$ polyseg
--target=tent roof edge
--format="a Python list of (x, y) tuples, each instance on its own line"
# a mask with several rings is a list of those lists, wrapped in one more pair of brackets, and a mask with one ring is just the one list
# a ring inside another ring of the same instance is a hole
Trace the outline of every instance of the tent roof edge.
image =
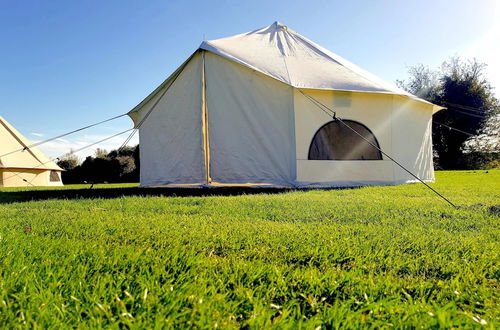
[(191, 60), (201, 49), (199, 48), (191, 54), (175, 71), (171, 74), (156, 88), (144, 99), (128, 112), (127, 111), (127, 115), (131, 118), (134, 123), (134, 128), (138, 128), (139, 120), (139, 113), (143, 106), (146, 104), (159, 93), (163, 90), (163, 88), (169, 84), (171, 80), (175, 78), (185, 67)]

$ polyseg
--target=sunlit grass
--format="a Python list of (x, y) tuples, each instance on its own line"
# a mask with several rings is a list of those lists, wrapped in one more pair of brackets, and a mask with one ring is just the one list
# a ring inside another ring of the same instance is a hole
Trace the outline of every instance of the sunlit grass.
[(54, 187), (47, 186), (33, 187), (35, 186), (19, 187), (0, 187), (0, 192), (13, 192), (21, 191), (44, 190), (57, 190), (80, 189), (90, 189), (119, 188), (125, 188), (136, 187), (140, 184), (136, 183), (101, 184), (99, 183), (97, 184), (72, 184), (61, 186), (52, 186)]
[[(0, 327), (31, 326), (65, 328), (70, 326), (91, 327), (109, 326), (152, 327), (304, 327), (308, 328), (349, 326), (466, 327), (485, 325), (495, 329), (499, 324), (499, 216), (494, 206), (500, 204), (500, 171), (476, 172), (438, 172), (435, 187), (461, 208), (453, 209), (420, 185), (411, 185), (327, 191), (318, 190), (267, 195), (199, 197), (119, 197), (112, 199), (51, 200), (0, 204)], [(8, 193), (0, 199), (8, 201)]]

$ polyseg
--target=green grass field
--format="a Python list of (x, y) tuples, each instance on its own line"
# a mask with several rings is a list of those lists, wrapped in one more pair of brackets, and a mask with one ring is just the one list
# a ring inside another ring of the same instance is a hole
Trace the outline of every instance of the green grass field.
[(134, 196), (99, 199), (50, 200), (22, 202), (9, 199), (15, 188), (0, 191), (0, 328), (29, 327), (52, 328), (127, 327), (271, 328), (404, 327), (477, 327), (498, 328), (500, 324), (499, 214), (494, 205), (500, 205), (500, 170), (469, 172), (436, 172), (437, 181), (433, 186), (461, 207), (455, 210), (421, 185), (411, 185), (323, 191), (319, 190), (237, 196), (189, 197), (146, 197)]

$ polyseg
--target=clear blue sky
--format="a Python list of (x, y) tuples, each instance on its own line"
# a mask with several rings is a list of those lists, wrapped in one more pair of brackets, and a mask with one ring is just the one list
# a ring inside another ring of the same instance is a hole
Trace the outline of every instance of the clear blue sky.
[[(406, 77), (407, 66), (422, 63), (435, 68), (450, 55), (476, 56), (490, 63), (490, 77), (500, 90), (500, 53), (498, 45), (500, 39), (499, 8), (496, 0), (344, 1), (144, 1), (58, 1), (0, 0), (0, 113), (28, 138), (34, 140), (51, 136), (128, 111), (145, 97), (171, 73), (197, 48), (203, 39), (215, 39), (260, 28), (279, 20), (298, 32), (369, 71), (391, 82)], [(75, 147), (132, 126), (128, 117), (41, 149), (55, 157), (70, 145)], [(115, 139), (116, 148), (121, 141)]]

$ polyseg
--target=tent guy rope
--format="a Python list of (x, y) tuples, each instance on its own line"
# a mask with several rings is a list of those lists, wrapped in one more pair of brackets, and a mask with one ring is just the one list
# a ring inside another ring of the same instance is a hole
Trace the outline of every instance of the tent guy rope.
[(177, 72), (173, 79), (170, 83), (161, 94), (152, 106), (151, 108), (145, 115), (137, 125), (138, 126), (133, 128), (130, 134), (127, 138), (118, 149), (118, 151), (121, 151), (130, 141), (145, 121), (156, 108), (158, 104), (163, 97), (168, 91), (169, 89), (175, 81), (182, 71), (181, 69), (179, 72)]
[(60, 135), (41, 141), (32, 144), (24, 147), (24, 148), (17, 149), (4, 154), (0, 155), (0, 158), (19, 152), (27, 150), (33, 147), (35, 147), (46, 143), (55, 140), (84, 130), (101, 124), (107, 122), (126, 116), (127, 114), (125, 113), (96, 123), (88, 125)]
[(433, 120), (433, 124), (434, 123), (438, 125), (446, 127), (450, 129), (464, 134), (470, 137), (475, 136), (475, 135), (456, 128), (450, 126)]
[[(60, 160), (60, 158), (74, 154), (91, 147), (95, 145), (106, 141), (131, 131), (134, 129), (132, 128), (110, 136), (77, 149), (61, 155), (57, 157), (49, 159), (49, 161), (40, 164), (32, 168), (38, 168), (43, 166), (51, 162), (53, 162), (57, 160)], [(20, 177), (23, 181), (27, 181), (18, 173), (15, 174), (4, 179), (2, 181), (6, 181), (16, 176)]]
[[(88, 145), (73, 151), (52, 159), (48, 162), (42, 163), (34, 168), (37, 168), (55, 160), (58, 160), (62, 157), (73, 154), (99, 143), (100, 143), (125, 133), (131, 131), (130, 135), (126, 139), (119, 148), (118, 150), (122, 150), (135, 134), (156, 107), (159, 102), (166, 93), (177, 78), (180, 75), (181, 71), (176, 73), (173, 79), (143, 118), (138, 124), (137, 127), (124, 131)], [(46, 143), (84, 130), (128, 115), (128, 112), (114, 117), (97, 122), (71, 131), (45, 140), (38, 142), (32, 144), (19, 149), (14, 150), (4, 154), (0, 155), (0, 158), (19, 152), (21, 152), (29, 149)], [(6, 181), (11, 178), (17, 176), (26, 181), (25, 179), (21, 177), (19, 173), (17, 173), (14, 175), (9, 177), (1, 180)]]

